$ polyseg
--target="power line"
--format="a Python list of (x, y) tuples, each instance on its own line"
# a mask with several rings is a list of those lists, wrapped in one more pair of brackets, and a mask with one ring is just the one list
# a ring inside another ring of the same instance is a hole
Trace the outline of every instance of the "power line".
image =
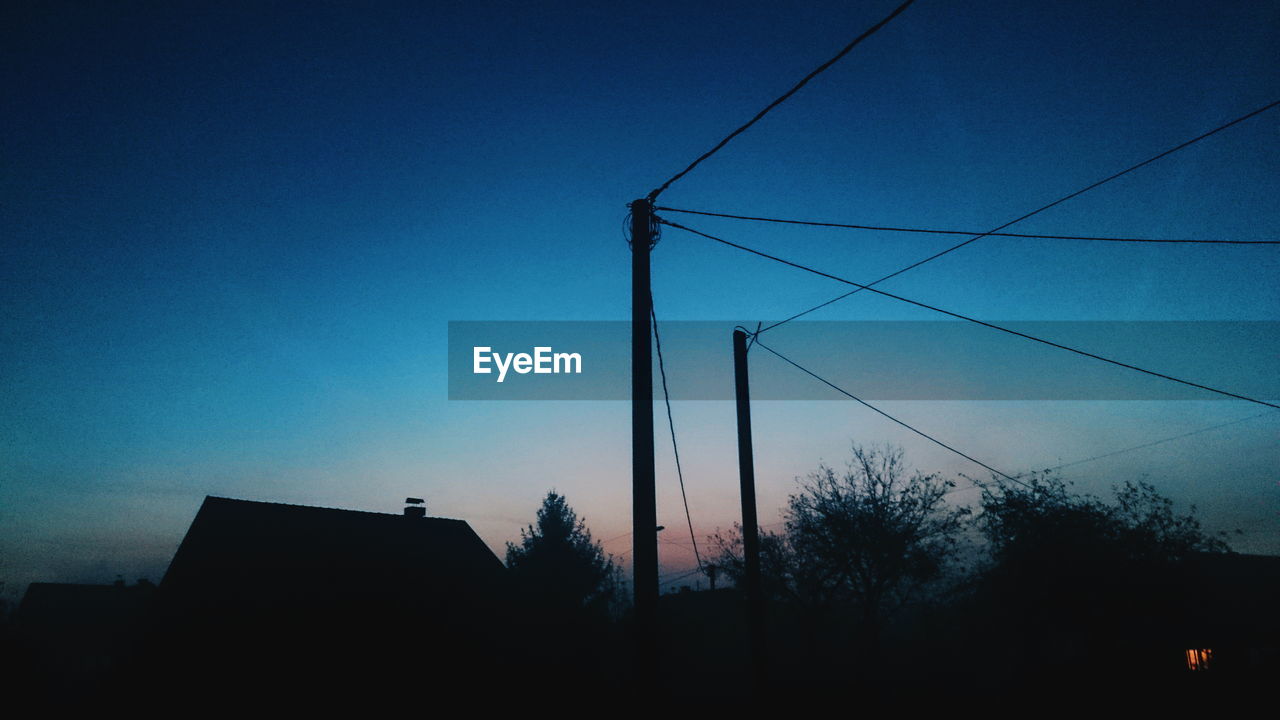
[(1280, 240), (1165, 239), (1037, 234), (996, 232), (979, 233), (971, 230), (952, 230), (863, 225), (748, 216), (659, 206), (655, 210), (741, 220), (795, 225), (876, 231), (928, 234), (993, 236), (1020, 238), (1095, 241), (1123, 243), (1159, 243), (1257, 245), (1280, 245)]
[(1219, 429), (1245, 422), (1269, 415), (1274, 415), (1274, 412), (1269, 411), (1254, 415), (1165, 438), (1071, 462), (1047, 468), (1044, 471), (1054, 471), (1130, 452), (1155, 446)]
[(665, 539), (661, 539), (659, 540), (667, 546), (676, 548), (682, 551), (691, 553), (693, 552), (687, 543), (678, 542)]
[(795, 362), (761, 342), (757, 340), (757, 345), (801, 371), (840, 393), (897, 424), (966, 459), (1012, 482), (1024, 484), (1016, 478), (996, 469), (912, 426), (894, 417), (850, 393)]
[(673, 573), (659, 578), (659, 583), (668, 583), (678, 581), (702, 572), (702, 568), (697, 568), (689, 571)]
[(702, 568), (702, 564), (698, 550), (686, 494), (671, 406), (658, 326), (654, 309), (651, 301), (651, 316), (665, 404), (672, 441), (673, 451), (682, 499), (694, 552), (699, 568)]
[[(1091, 462), (1155, 446), (1231, 426), (1253, 420), (1262, 417), (1275, 414), (1272, 410), (1261, 413), (1177, 435), (1156, 440), (1082, 459), (1046, 468), (1042, 472), (1048, 472)], [(967, 491), (986, 487), (986, 483), (968, 478), (974, 485), (952, 490), (946, 494)], [(1023, 477), (1031, 473), (1020, 473), (1018, 477)]]
[[(925, 258), (869, 283), (866, 287), (876, 285), (950, 253), (982, 238), (1000, 231), (1008, 227), (1085, 193), (1142, 167), (1194, 144), (1228, 128), (1280, 105), (1280, 99), (1250, 112), (1127, 168), (1062, 197), (1039, 208), (1003, 224), (988, 232), (980, 234)], [(765, 327), (759, 332), (764, 332), (780, 326), (859, 292), (863, 287), (858, 288)]]
[(601, 545), (605, 545), (609, 543), (623, 538), (631, 535), (633, 533), (630, 531), (618, 535), (605, 540), (599, 541)]
[(942, 314), (1073, 353), (1156, 377), (1221, 395), (1273, 408), (1280, 409), (1279, 405), (1146, 369), (997, 325), (884, 291), (837, 276), (701, 232), (670, 221), (659, 220), (666, 224), (737, 249), (864, 290)]
[(907, 0), (878, 23), (862, 33), (830, 59), (808, 74), (794, 86), (767, 106), (746, 123), (732, 132), (711, 149), (696, 159), (687, 167), (669, 179), (660, 186), (649, 193), (648, 200), (653, 201), (672, 184), (694, 169), (697, 165), (717, 152), (737, 136), (761, 119), (774, 108), (789, 98), (815, 77), (838, 61), (864, 40), (874, 34), (914, 2), (914, 0)]

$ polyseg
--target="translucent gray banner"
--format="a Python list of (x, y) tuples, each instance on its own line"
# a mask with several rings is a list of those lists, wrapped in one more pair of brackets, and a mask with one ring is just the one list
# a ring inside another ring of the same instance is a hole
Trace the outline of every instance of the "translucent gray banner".
[[(760, 337), (771, 348), (863, 400), (1199, 400), (1227, 398), (969, 323), (957, 322), (795, 322)], [(484, 322), (449, 322), (448, 335), (448, 387), (450, 400), (630, 400), (630, 324), (626, 322)], [(1045, 321), (994, 323), (1031, 335), (1157, 372), (1242, 395), (1272, 401), (1280, 397), (1280, 379), (1275, 372), (1280, 355), (1280, 323), (1263, 321), (1193, 322), (1085, 322)], [(659, 325), (672, 400), (729, 400), (733, 398), (731, 334), (736, 322), (678, 321)], [(753, 400), (842, 400), (847, 398), (757, 346), (749, 352)], [(655, 394), (661, 394), (655, 354)]]

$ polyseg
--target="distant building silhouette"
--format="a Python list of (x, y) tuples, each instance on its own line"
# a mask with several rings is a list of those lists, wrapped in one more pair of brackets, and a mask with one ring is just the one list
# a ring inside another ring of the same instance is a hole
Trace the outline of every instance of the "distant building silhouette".
[(1265, 673), (1271, 677), (1280, 667), (1280, 563), (1280, 556), (1212, 553), (1199, 553), (1189, 559), (1192, 582), (1186, 593), (1185, 612), (1178, 634), (1188, 670), (1234, 673)]
[(130, 659), (150, 606), (155, 586), (146, 580), (140, 580), (136, 585), (127, 585), (121, 580), (111, 585), (31, 582), (14, 615), (14, 624), (30, 663), (37, 676), (50, 682), (50, 690), (61, 691), (86, 688), (101, 680)]

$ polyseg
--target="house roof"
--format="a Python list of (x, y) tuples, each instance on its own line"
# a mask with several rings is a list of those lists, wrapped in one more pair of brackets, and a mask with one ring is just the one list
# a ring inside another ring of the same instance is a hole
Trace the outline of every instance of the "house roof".
[(415, 603), (432, 594), (464, 595), (489, 591), (505, 572), (502, 563), (464, 521), (209, 497), (204, 500), (160, 585), (160, 600), (169, 606), (315, 606), (320, 600), (374, 595), (383, 599), (409, 596)]

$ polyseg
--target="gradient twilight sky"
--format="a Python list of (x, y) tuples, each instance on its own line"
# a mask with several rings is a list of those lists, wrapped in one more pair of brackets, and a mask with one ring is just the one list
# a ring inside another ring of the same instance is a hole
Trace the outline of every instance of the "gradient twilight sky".
[[(204, 494), (395, 512), (406, 495), (427, 497), (429, 513), (466, 519), (499, 554), (555, 486), (616, 554), (629, 550), (630, 410), (621, 402), (449, 402), (444, 380), (448, 320), (622, 320), (629, 317), (629, 256), (622, 232), (625, 206), (686, 165), (897, 4), (884, 2), (606, 4), (446, 2), (7, 2), (0, 25), (3, 78), (0, 291), (0, 579), (11, 594), (31, 580), (109, 581), (118, 574), (159, 578)], [(1280, 4), (1251, 2), (920, 2), (662, 196), (673, 207), (863, 223), (988, 229), (1280, 97)], [(990, 320), (1280, 320), (1280, 252), (1275, 247), (1127, 245), (988, 238), (884, 284), (889, 291)], [(1028, 232), (1248, 239), (1280, 239), (1280, 110), (1271, 111), (1013, 228)], [(884, 408), (1003, 470), (1019, 471), (1067, 462), (1260, 413), (1254, 404), (1212, 400), (1169, 402), (887, 402)], [(1277, 415), (1066, 470), (1086, 491), (1145, 476), (1213, 529), (1242, 528), (1236, 549), (1280, 554)], [(668, 228), (652, 259), (659, 318), (726, 321), (746, 322), (782, 317), (840, 293), (844, 287)], [(849, 441), (902, 443), (913, 466), (950, 475), (976, 469), (848, 402), (765, 402), (754, 409), (761, 524), (772, 524), (795, 480), (823, 460), (842, 463)], [(865, 282), (954, 244), (954, 237), (848, 233), (680, 217), (680, 222)], [(698, 538), (735, 520), (738, 505), (732, 403), (681, 402), (674, 407)], [(692, 566), (665, 429), (657, 430), (662, 572)], [(814, 319), (935, 320), (936, 316), (865, 293), (815, 314)], [(753, 355), (753, 373), (795, 372), (764, 354)]]

